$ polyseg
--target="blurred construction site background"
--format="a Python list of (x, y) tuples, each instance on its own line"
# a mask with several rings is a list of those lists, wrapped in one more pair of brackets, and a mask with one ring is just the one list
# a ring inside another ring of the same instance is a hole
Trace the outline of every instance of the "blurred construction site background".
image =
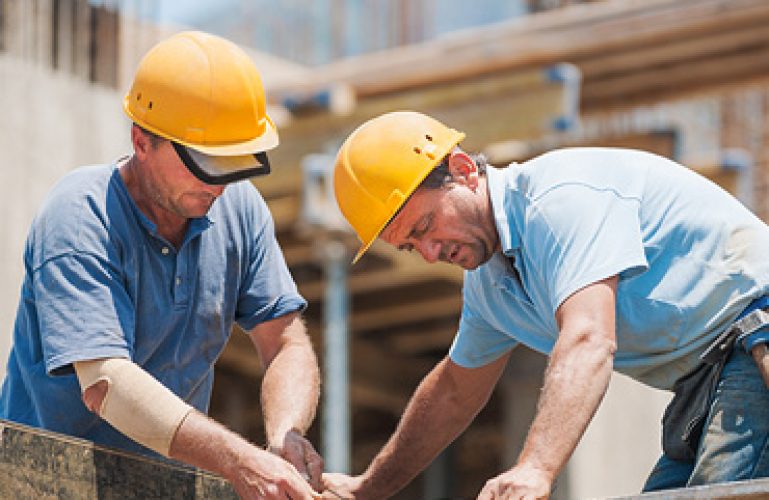
[[(309, 306), (305, 317), (319, 357), (342, 371), (323, 388), (342, 387), (343, 395), (325, 401), (309, 437), (341, 456), (341, 467), (360, 473), (393, 430), (408, 399), (421, 377), (448, 351), (461, 309), (461, 272), (443, 265), (426, 266), (418, 259), (376, 244), (355, 267), (346, 266), (354, 241), (334, 217), (326, 189), (330, 156), (350, 130), (372, 116), (398, 108), (423, 111), (468, 134), (464, 149), (482, 152), (497, 166), (526, 159), (551, 148), (569, 145), (627, 146), (653, 151), (677, 160), (717, 181), (766, 221), (769, 212), (769, 3), (764, 0), (609, 0), (585, 2), (562, 0), (248, 0), (174, 1), (0, 0), (0, 179), (3, 222), (0, 239), (0, 374), (4, 370), (23, 271), (21, 259), (26, 230), (45, 194), (62, 174), (80, 165), (109, 162), (130, 151), (129, 125), (120, 105), (137, 62), (148, 48), (169, 34), (192, 27), (223, 35), (247, 48), (265, 78), (271, 112), (280, 129), (281, 145), (273, 156), (273, 174), (254, 182), (269, 203), (289, 266)], [(514, 462), (534, 411), (545, 363), (543, 355), (519, 347), (489, 403), (469, 429), (397, 498), (408, 499), (474, 497), (486, 480)], [(659, 420), (669, 396), (615, 375), (605, 402), (559, 481), (553, 498), (587, 498), (636, 493), (660, 452)], [(259, 444), (264, 442), (258, 395), (261, 368), (248, 338), (236, 332), (217, 365), (211, 415)], [(324, 427), (335, 405), (348, 413)], [(342, 346), (328, 342), (328, 331), (342, 332)]]

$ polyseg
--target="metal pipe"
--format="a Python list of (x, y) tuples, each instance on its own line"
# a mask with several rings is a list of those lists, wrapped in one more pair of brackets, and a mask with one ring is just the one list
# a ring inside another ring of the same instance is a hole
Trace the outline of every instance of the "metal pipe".
[(323, 243), (326, 286), (324, 309), (324, 342), (325, 346), (324, 365), (325, 377), (323, 405), (323, 454), (327, 472), (350, 473), (351, 432), (349, 392), (348, 314), (347, 269), (349, 259), (345, 245), (339, 241), (329, 240)]

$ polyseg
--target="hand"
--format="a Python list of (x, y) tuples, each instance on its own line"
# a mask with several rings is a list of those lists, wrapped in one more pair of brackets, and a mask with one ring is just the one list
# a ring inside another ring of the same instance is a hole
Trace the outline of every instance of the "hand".
[(529, 500), (548, 499), (551, 489), (551, 481), (546, 473), (537, 469), (525, 467), (519, 465), (487, 482), (476, 500)]
[(293, 465), (296, 469), (313, 488), (318, 491), (322, 490), (321, 476), (323, 469), (323, 460), (308, 440), (297, 431), (292, 429), (285, 434), (282, 443), (271, 444), (268, 448), (269, 451), (281, 457)]
[(323, 482), (324, 494), (323, 498), (331, 500), (352, 500), (357, 498), (356, 496), (361, 484), (361, 478), (338, 473), (326, 473), (322, 475)]
[(255, 447), (252, 452), (240, 454), (236, 470), (228, 477), (241, 499), (270, 500), (313, 500), (322, 499), (321, 495), (315, 492), (293, 465), (269, 452)]

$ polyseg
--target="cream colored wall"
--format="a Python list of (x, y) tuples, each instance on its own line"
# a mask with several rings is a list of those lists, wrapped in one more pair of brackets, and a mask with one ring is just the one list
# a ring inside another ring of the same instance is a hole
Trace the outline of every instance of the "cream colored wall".
[(661, 454), (661, 431), (660, 422), (663, 411), (672, 394), (647, 387), (625, 376), (615, 373), (612, 377), (607, 395), (567, 467), (566, 478), (570, 499), (604, 498), (612, 496), (631, 495), (639, 493), (646, 478)]
[(60, 176), (79, 165), (108, 162), (129, 151), (129, 124), (122, 114), (120, 94), (114, 90), (88, 84), (73, 77), (0, 53), (0, 107), (3, 111), (3, 119), (0, 124), (0, 211), (4, 215), (0, 230), (0, 376), (4, 374), (23, 273), (22, 253), (28, 227), (46, 193)]

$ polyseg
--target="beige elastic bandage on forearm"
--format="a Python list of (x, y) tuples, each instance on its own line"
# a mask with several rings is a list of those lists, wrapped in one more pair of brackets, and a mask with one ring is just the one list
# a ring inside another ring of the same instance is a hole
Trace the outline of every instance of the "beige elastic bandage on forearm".
[(129, 360), (121, 358), (109, 358), (74, 363), (82, 392), (103, 379), (107, 384), (107, 392), (97, 413), (119, 431), (139, 443), (163, 455), (168, 457), (171, 443), (180, 425), (192, 408), (186, 403), (139, 366)]

